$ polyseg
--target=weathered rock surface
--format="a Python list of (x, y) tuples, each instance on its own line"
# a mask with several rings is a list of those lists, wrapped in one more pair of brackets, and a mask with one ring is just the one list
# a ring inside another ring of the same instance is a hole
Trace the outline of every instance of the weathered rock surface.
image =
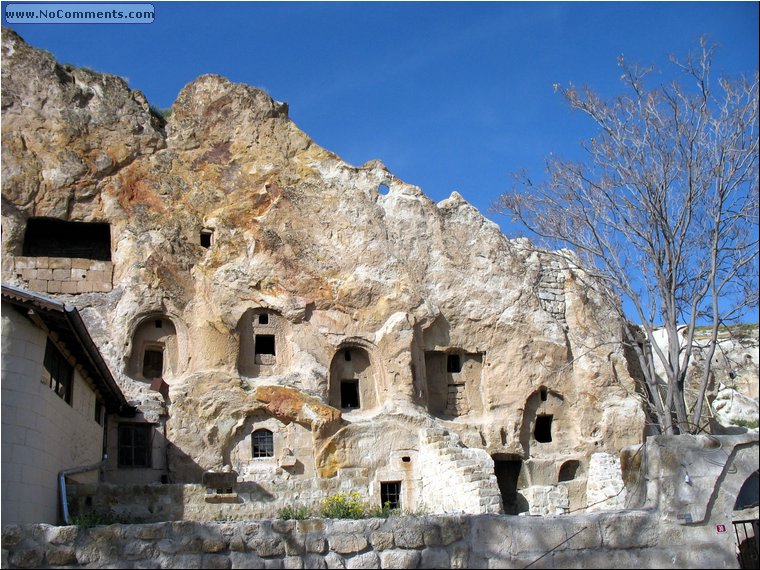
[[(377, 160), (355, 168), (316, 144), (288, 118), (287, 107), (260, 90), (213, 75), (204, 75), (183, 88), (166, 123), (152, 114), (144, 97), (119, 78), (63, 67), (7, 30), (3, 30), (2, 161), (3, 281), (29, 287), (18, 267), (27, 219), (41, 217), (110, 223), (114, 287), (110, 291), (61, 296), (78, 307), (124, 392), (138, 404), (149, 421), (165, 423), (171, 479), (193, 480), (198, 469), (219, 469), (234, 457), (240, 428), (251, 429), (250, 414), (267, 414), (287, 426), (298, 423), (308, 435), (291, 430), (286, 437), (306, 438), (319, 458), (306, 465), (332, 465), (328, 472), (369, 464), (370, 480), (378, 481), (383, 470), (400, 477), (390, 463), (399, 445), (420, 447), (419, 430), (438, 426), (458, 435), (462, 443), (438, 442), (438, 448), (462, 446), (484, 450), (483, 459), (461, 459), (493, 471), (489, 456), (545, 462), (532, 476), (533, 485), (557, 485), (556, 470), (569, 455), (586, 463), (593, 452), (616, 452), (643, 439), (644, 414), (620, 344), (622, 324), (576, 273), (524, 240), (511, 241), (456, 192), (436, 205), (414, 186), (399, 180)], [(163, 379), (169, 387), (166, 399), (153, 391), (141, 368), (144, 352), (155, 343), (166, 353)], [(347, 377), (359, 383), (361, 408), (341, 411), (341, 382)], [(272, 354), (259, 354), (254, 347), (260, 326), (271, 327)], [(552, 417), (549, 441), (537, 441), (534, 432), (539, 415)], [(585, 502), (582, 484), (570, 498), (571, 508)], [(164, 322), (161, 338), (148, 331), (154, 320)], [(263, 311), (272, 319), (267, 325), (257, 320)], [(451, 473), (464, 477), (464, 463)], [(373, 457), (369, 440), (382, 452)], [(356, 365), (346, 377), (350, 357)]]

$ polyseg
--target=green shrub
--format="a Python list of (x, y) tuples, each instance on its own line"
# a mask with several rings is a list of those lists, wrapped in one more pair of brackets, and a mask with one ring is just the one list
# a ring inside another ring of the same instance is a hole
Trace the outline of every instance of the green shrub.
[(286, 520), (305, 520), (310, 518), (311, 513), (309, 507), (304, 506), (295, 507), (287, 506), (282, 508), (278, 512), (278, 518)]
[(320, 512), (321, 516), (325, 518), (346, 519), (359, 519), (368, 516), (369, 510), (360, 493), (355, 492), (349, 493), (340, 493), (331, 496), (323, 500)]
[(749, 429), (753, 429), (757, 428), (760, 424), (759, 420), (753, 420), (736, 419), (732, 420), (733, 424), (741, 427), (745, 427)]
[(379, 507), (374, 507), (369, 509), (366, 515), (371, 518), (388, 518), (389, 516), (402, 514), (402, 511), (399, 509), (394, 509), (390, 507), (390, 502), (386, 502), (383, 506)]
[(91, 511), (89, 512), (79, 513), (70, 517), (71, 525), (78, 526), (84, 528), (90, 528), (96, 526), (115, 524), (128, 524), (126, 517), (115, 515), (111, 513), (107, 514), (103, 514)]

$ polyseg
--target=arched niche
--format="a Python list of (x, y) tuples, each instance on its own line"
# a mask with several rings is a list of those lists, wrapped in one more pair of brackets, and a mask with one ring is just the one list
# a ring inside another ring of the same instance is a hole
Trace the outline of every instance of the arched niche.
[(247, 415), (245, 419), (237, 429), (229, 445), (223, 453), (224, 462), (232, 466), (242, 481), (254, 481), (264, 476), (268, 477), (285, 470), (291, 475), (312, 475), (314, 470), (314, 454), (311, 430), (297, 422), (284, 422), (263, 410), (256, 410)]
[(358, 343), (348, 342), (341, 345), (333, 357), (330, 367), (330, 375), (328, 400), (330, 405), (347, 412), (359, 409), (364, 410), (375, 408), (379, 403), (379, 391), (380, 375), (370, 356), (369, 351)]
[(184, 345), (173, 320), (165, 315), (156, 313), (144, 317), (135, 328), (131, 338), (131, 349), (127, 364), (127, 374), (135, 380), (149, 382), (157, 378), (169, 380), (182, 372), (183, 360), (182, 356)]
[(579, 460), (573, 459), (563, 462), (558, 472), (558, 482), (569, 482), (577, 479), (580, 474), (580, 469), (581, 465)]
[(741, 510), (757, 506), (760, 501), (760, 482), (758, 469), (747, 478), (738, 493), (733, 507), (734, 511)]
[(542, 386), (533, 392), (526, 400), (520, 433), (520, 441), (527, 456), (535, 456), (546, 452), (554, 452), (572, 442), (571, 433), (574, 433), (570, 411), (565, 404), (563, 396), (557, 392)]
[(279, 312), (265, 308), (250, 308), (241, 317), (236, 328), (240, 339), (237, 367), (238, 371), (242, 376), (251, 377), (269, 376), (287, 373), (289, 369), (291, 357), (291, 351), (288, 341), (290, 328), (288, 322)]

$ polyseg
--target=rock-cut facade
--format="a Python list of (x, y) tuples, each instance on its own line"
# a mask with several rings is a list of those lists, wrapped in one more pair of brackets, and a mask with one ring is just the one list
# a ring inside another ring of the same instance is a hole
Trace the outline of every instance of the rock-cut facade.
[(118, 77), (58, 64), (51, 55), (29, 46), (11, 30), (2, 30), (2, 283), (44, 294), (76, 306), (118, 384), (137, 412), (131, 417), (109, 416), (104, 482), (114, 485), (199, 485), (204, 497), (196, 515), (223, 504), (228, 517), (272, 514), (285, 505), (313, 505), (338, 492), (354, 490), (373, 505), (387, 503), (409, 511), (555, 514), (609, 500), (611, 508), (623, 504), (611, 489), (622, 488), (618, 452), (644, 440), (644, 407), (621, 342), (623, 323), (579, 269), (523, 239), (511, 240), (457, 193), (436, 204), (417, 187), (398, 179), (377, 159), (356, 167), (315, 143), (288, 118), (288, 108), (259, 89), (210, 74), (194, 80), (180, 92), (167, 120), (152, 111), (145, 97)]

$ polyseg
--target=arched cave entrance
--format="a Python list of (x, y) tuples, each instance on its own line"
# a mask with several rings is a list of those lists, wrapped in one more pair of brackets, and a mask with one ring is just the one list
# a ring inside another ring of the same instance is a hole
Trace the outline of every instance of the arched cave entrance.
[(133, 379), (150, 382), (157, 378), (164, 379), (170, 378), (179, 373), (179, 346), (177, 332), (174, 322), (164, 315), (156, 314), (147, 317), (136, 327), (132, 336), (131, 351), (127, 366), (127, 374)]
[(329, 403), (334, 407), (347, 411), (373, 408), (378, 404), (377, 391), (377, 377), (367, 350), (355, 344), (346, 344), (341, 346), (333, 357), (330, 368)]

